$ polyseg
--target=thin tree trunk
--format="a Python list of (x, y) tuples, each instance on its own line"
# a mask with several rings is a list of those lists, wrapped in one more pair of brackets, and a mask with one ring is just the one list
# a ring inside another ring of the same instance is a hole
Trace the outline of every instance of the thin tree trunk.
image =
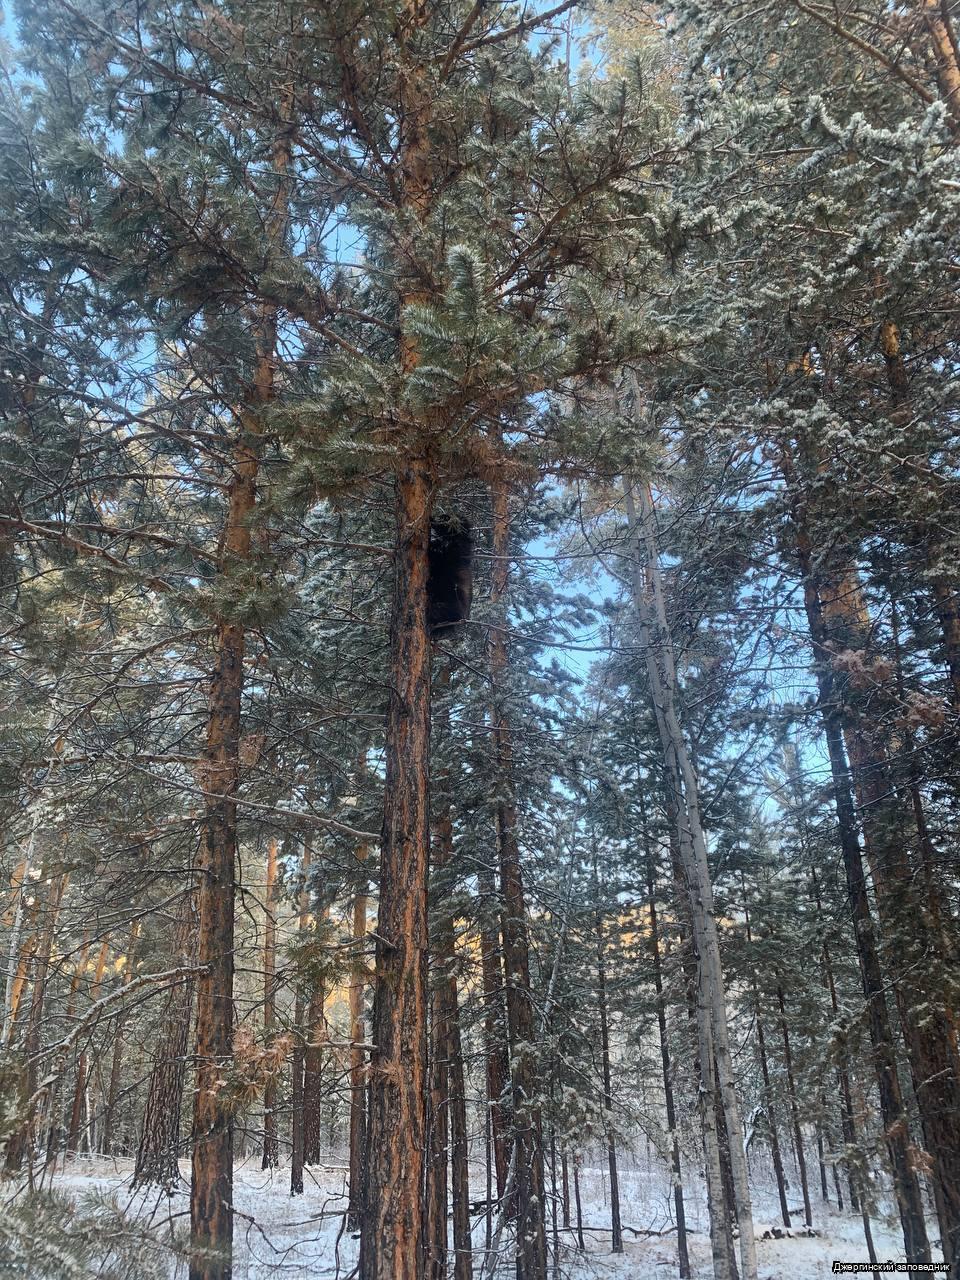
[[(821, 1194), (821, 1198), (824, 1203), (829, 1204), (828, 1180), (825, 1153), (825, 1145), (822, 1124), (818, 1121), (816, 1128), (816, 1140)], [(821, 1090), (819, 1101), (821, 1113), (826, 1115), (826, 1100)], [(842, 1210), (842, 1199), (837, 1207)]]
[(698, 1081), (697, 1107), (701, 1130), (714, 1280), (734, 1280), (737, 1271), (724, 1182), (720, 1130), (718, 1122), (717, 1088), (710, 1019), (704, 1016), (699, 968), (692, 943), (684, 927), (689, 920), (690, 910), (680, 852), (679, 781), (674, 771), (663, 764), (663, 797), (668, 820), (672, 870), (689, 1020), (696, 1033), (692, 1077)]
[[(507, 1123), (503, 1103), (507, 1088), (509, 1073), (507, 1063), (503, 976), (497, 933), (486, 918), (481, 921), (480, 930), (481, 965), (484, 1005), (483, 1029), (485, 1076), (488, 1112), (490, 1116), (493, 1161), (498, 1199), (504, 1196), (509, 1162), (507, 1151)], [(488, 914), (492, 912), (492, 906), (498, 899), (493, 873), (482, 865), (477, 871), (481, 900)]]
[[(17, 1024), (23, 993), (26, 988), (30, 965), (34, 958), (39, 941), (39, 934), (35, 931), (26, 938), (21, 947), (11, 988), (9, 1002), (9, 1014), (6, 1026), (6, 1042), (9, 1046), (16, 1041)], [(30, 917), (31, 927), (39, 913), (39, 903), (35, 901)]]
[[(104, 1117), (101, 1148), (105, 1154), (125, 1153), (125, 1145), (118, 1131), (117, 1107), (125, 1044), (124, 1035), (126, 1019), (122, 1011), (116, 1016), (114, 1034), (114, 1045)], [(122, 984), (127, 985), (133, 980), (136, 948), (142, 922), (138, 919), (132, 922), (128, 937)]]
[[(47, 1164), (55, 1163), (61, 1144), (66, 1145), (64, 1130), (64, 1098), (65, 1076), (61, 1074), (54, 1087), (49, 1115), (49, 1130), (47, 1142)], [(84, 930), (79, 953), (75, 962), (66, 1005), (66, 1025), (72, 1027), (76, 1013), (76, 1003), (89, 952), (90, 930)]]
[[(305, 1041), (310, 1031), (304, 1025), (305, 1015), (304, 1000), (299, 983), (294, 1004), (294, 1046), (291, 1058), (292, 1075), (291, 1094), (291, 1152), (290, 1181), (291, 1195), (304, 1194), (304, 1179), (303, 1175), (305, 1150), (304, 1093)], [(304, 840), (300, 873), (299, 913), (298, 922), (301, 939), (309, 927), (310, 911), (310, 888), (309, 883), (312, 860), (312, 846), (309, 837)]]
[(6, 1166), (9, 1171), (19, 1170), (25, 1158), (29, 1159), (31, 1184), (33, 1179), (32, 1162), (32, 1149), (38, 1125), (39, 1112), (36, 1098), (38, 1083), (38, 1065), (41, 1048), (41, 1029), (54, 940), (58, 918), (69, 875), (61, 871), (49, 877), (41, 930), (37, 945), (30, 1005), (24, 1030), (23, 1053), (26, 1065), (22, 1074), (23, 1097), (30, 1100), (26, 1116), (9, 1141), (6, 1156)]
[(325, 1018), (326, 991), (321, 983), (313, 992), (307, 1007), (306, 1020), (306, 1040), (304, 1051), (303, 1091), (304, 1131), (304, 1164), (309, 1165), (320, 1164), (322, 1157), (322, 1116), (324, 1041), (326, 1033)]
[[(451, 1168), (454, 1253), (454, 1280), (472, 1280), (472, 1247), (470, 1223), (470, 1202), (466, 1094), (455, 963), (453, 918), (448, 915), (442, 923), (437, 957), (440, 968), (437, 1012), (441, 1020), (443, 1047), (446, 1057), (446, 1088), (448, 1119), (447, 1125)], [(439, 843), (444, 850), (445, 864), (452, 852), (452, 831), (441, 830)]]
[[(12, 917), (8, 921), (6, 912), (4, 922), (11, 926), (6, 970), (2, 1029), (0, 1033), (0, 1043), (12, 1043), (19, 993), (23, 986), (23, 977), (18, 981), (22, 964), (21, 938), (25, 922), (25, 895), (31, 880), (36, 851), (37, 838), (47, 809), (43, 792), (34, 802), (29, 835), (25, 852), (11, 880), (11, 892), (14, 900)], [(46, 729), (49, 738), (57, 721), (58, 708), (55, 699), (50, 708)], [(45, 782), (49, 782), (56, 772), (58, 760), (54, 750), (49, 759)], [(31, 402), (36, 389), (31, 385), (24, 398)]]
[[(434, 914), (431, 1010), (431, 1045), (425, 1211), (426, 1280), (446, 1280), (448, 1244), (447, 1218), (448, 1210), (449, 1134), (449, 1073), (448, 976), (453, 957), (453, 921), (448, 912), (435, 900)], [(431, 882), (434, 886), (434, 898), (444, 898), (448, 892), (443, 872), (452, 859), (453, 828), (449, 794), (449, 770), (442, 768), (437, 772), (435, 792), (440, 804), (432, 840)], [(445, 738), (449, 725), (445, 700), (440, 696), (438, 703), (439, 737)], [(439, 671), (437, 682), (439, 690), (445, 692), (449, 689), (450, 667), (449, 662)]]
[(641, 799), (641, 823), (644, 845), (650, 923), (649, 938), (656, 999), (656, 1007), (667, 1124), (671, 1147), (671, 1165), (674, 1207), (678, 1241), (678, 1264), (680, 1280), (689, 1280), (691, 1273), (686, 1227), (681, 1160), (671, 1065), (664, 990), (654, 868), (645, 808)]
[[(157, 1185), (171, 1192), (180, 1185), (179, 1153), (182, 1098), (186, 1079), (194, 984), (192, 980), (171, 989), (166, 998), (159, 1024), (169, 1030), (169, 1037), (164, 1043), (151, 1073), (133, 1176), (133, 1187)], [(193, 893), (186, 892), (178, 912), (174, 948), (179, 963), (188, 966), (192, 964), (196, 946), (196, 925)]]
[(452, 975), (448, 991), (448, 1011), (450, 1067), (449, 1098), (454, 1251), (454, 1280), (472, 1280), (473, 1266), (470, 1215), (469, 1144), (467, 1124), (465, 1078), (456, 983)]
[[(560, 1248), (558, 1202), (557, 1159), (556, 1129), (551, 1124), (550, 1137), (551, 1197), (551, 1219), (553, 1270), (555, 1274), (559, 1271)], [(553, 1095), (551, 1086), (551, 1101)]]
[[(427, 1186), (427, 1276), (445, 1280), (447, 1265), (448, 1166), (452, 1177), (452, 1194), (455, 1280), (469, 1280), (472, 1275), (468, 1157), (465, 1087), (455, 963), (455, 920), (444, 904), (450, 892), (444, 874), (454, 859), (449, 769), (445, 767), (438, 773), (436, 790), (441, 800), (432, 847), (436, 886), (433, 993), (432, 998), (433, 1057), (431, 1067), (430, 1141)], [(438, 723), (444, 740), (449, 736), (449, 706), (443, 700)], [(448, 660), (439, 675), (438, 686), (446, 693), (450, 686), (451, 664)]]
[(574, 1193), (576, 1217), (576, 1231), (578, 1248), (581, 1252), (585, 1252), (585, 1241), (583, 1231), (583, 1219), (581, 1195), (579, 1178), (580, 1158), (578, 1153), (574, 1158)]
[(602, 1080), (603, 1092), (602, 1096), (606, 1134), (607, 1155), (610, 1185), (612, 1252), (618, 1254), (623, 1252), (623, 1241), (620, 1208), (619, 1183), (616, 1144), (612, 1121), (612, 1085), (606, 983), (606, 963), (602, 917), (599, 906), (599, 881), (597, 869), (596, 854), (594, 850), (594, 893), (597, 904), (595, 915), (596, 954), (598, 970), (598, 991)]
[[(364, 991), (368, 976), (364, 952), (367, 924), (367, 899), (366, 885), (359, 886), (353, 901), (353, 939), (354, 955), (349, 994), (350, 1031), (351, 1043), (349, 1060), (350, 1082), (349, 1187), (348, 1230), (359, 1230), (362, 1214), (367, 1101), (365, 1059), (363, 1047), (365, 1037), (363, 1009)], [(369, 851), (365, 844), (357, 849), (357, 858), (361, 865), (367, 861)]]
[[(88, 1064), (87, 1051), (84, 1047), (78, 1053), (76, 1077), (67, 1142), (67, 1150), (74, 1153), (79, 1151), (80, 1145), (82, 1112), (87, 1096), (87, 1072)], [(109, 946), (109, 935), (102, 940), (95, 967), (90, 994), (91, 1004), (95, 1004), (99, 998), (100, 989), (104, 977)], [(93, 1145), (88, 1142), (88, 1149)]]
[(777, 993), (778, 1005), (780, 1012), (780, 1025), (785, 1065), (797, 1163), (800, 1178), (804, 1208), (805, 1224), (809, 1229), (812, 1225), (812, 1211), (806, 1162), (800, 1121), (798, 1100), (794, 1075), (792, 1052), (786, 1017), (785, 1001), (782, 986), (778, 984)]
[[(265, 912), (263, 958), (263, 1027), (265, 1043), (269, 1043), (274, 1034), (276, 1021), (276, 947), (277, 927), (275, 910), (276, 884), (278, 864), (278, 843), (276, 837), (271, 836), (268, 841), (264, 908)], [(263, 1107), (264, 1127), (261, 1165), (264, 1170), (275, 1168), (279, 1165), (279, 1146), (276, 1119), (277, 1087), (275, 1074), (271, 1072), (264, 1089)]]
[[(756, 979), (756, 971), (751, 958), (750, 979), (756, 1025), (758, 1054), (760, 1062), (765, 1104), (770, 1131), (770, 1145), (778, 1191), (782, 1220), (785, 1227), (790, 1228), (792, 1224), (787, 1201), (786, 1186), (778, 1131), (777, 1114), (769, 1072), (764, 1030)], [(744, 912), (747, 943), (752, 955), (753, 939), (749, 911), (744, 897)], [(741, 887), (745, 896), (745, 879), (741, 872)]]
[[(321, 979), (311, 989), (307, 1006), (303, 1051), (303, 1160), (305, 1165), (317, 1165), (322, 1159), (322, 1118), (323, 1072), (327, 1034), (325, 1011), (326, 1003), (326, 983)], [(318, 922), (325, 922), (329, 917), (329, 905), (324, 901), (318, 913)]]
[[(837, 1071), (841, 1108), (841, 1137), (846, 1148), (852, 1147), (855, 1141), (855, 1130), (852, 1099), (846, 1051), (843, 1052)], [(821, 948), (821, 956), (824, 982), (830, 997), (832, 1014), (835, 1021), (839, 1018), (840, 1008), (829, 947), (824, 939)], [(845, 1163), (847, 1170), (848, 1193), (852, 1210), (860, 1209), (861, 1189), (857, 1187), (854, 1173), (848, 1159)], [(811, 866), (811, 885), (817, 912), (818, 927), (823, 930), (823, 906), (815, 867)]]
[(299, 992), (295, 996), (294, 1007), (295, 1041), (291, 1057), (291, 1141), (290, 1192), (292, 1196), (304, 1194), (304, 1035), (304, 1000)]
[[(425, 1273), (427, 1280), (446, 1280), (448, 1235), (447, 1228), (449, 1148), (449, 1054), (444, 993), (441, 988), (446, 978), (441, 974), (436, 977), (432, 997), (432, 1042), (429, 1102), (429, 1132), (425, 1215), (426, 1262)], [(443, 841), (443, 828), (439, 824), (437, 846)], [(438, 964), (443, 964), (443, 957), (437, 955)]]
[[(505, 629), (502, 624), (490, 633), (489, 664), (492, 692), (492, 721), (500, 798), (496, 806), (503, 910), (501, 927), (506, 977), (505, 986), (510, 1055), (513, 1132), (516, 1156), (518, 1280), (545, 1280), (547, 1269), (544, 1166), (540, 1109), (537, 1100), (534, 1012), (530, 983), (529, 952), (526, 912), (517, 830), (517, 812), (514, 797), (513, 737), (506, 704), (505, 684), (509, 661)], [(507, 487), (500, 481), (491, 486), (493, 517), (491, 605), (505, 611), (508, 578), (510, 529)]]
[(493, 1166), (494, 1162), (491, 1106), (488, 1101), (484, 1109), (485, 1157), (485, 1256), (490, 1256), (492, 1247), (493, 1213)]
[(385, 742), (386, 765), (370, 1079), (370, 1116), (367, 1140), (366, 1189), (359, 1264), (359, 1280), (419, 1280), (422, 1270), (424, 1152), (426, 1135), (427, 990), (429, 826), (429, 779), (431, 646), (427, 630), (428, 555), (433, 483), (427, 461), (413, 457), (402, 468), (396, 482), (395, 584), (391, 623), (391, 688)]
[(641, 577), (638, 536), (632, 489), (628, 482), (624, 487), (635, 560), (634, 575), (636, 606), (644, 638), (648, 677), (665, 758), (679, 786), (675, 799), (680, 818), (678, 838), (685, 877), (699, 971), (698, 1023), (704, 1033), (700, 1068), (708, 1078), (712, 1073), (713, 1060), (702, 1051), (711, 1049), (716, 1055), (719, 1090), (729, 1142), (729, 1152), (735, 1195), (743, 1280), (756, 1280), (757, 1268), (755, 1239), (742, 1124), (736, 1092), (728, 1030), (724, 984), (703, 825), (701, 820), (697, 779), (678, 718), (676, 703), (676, 677), (661, 581), (651, 499), (647, 487), (640, 487), (647, 574), (651, 598), (649, 602)]

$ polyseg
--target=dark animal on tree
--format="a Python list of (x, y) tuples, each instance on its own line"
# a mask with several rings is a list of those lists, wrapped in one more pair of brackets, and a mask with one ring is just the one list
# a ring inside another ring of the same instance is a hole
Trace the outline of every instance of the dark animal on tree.
[(469, 618), (473, 591), (473, 541), (469, 524), (461, 517), (445, 515), (437, 518), (431, 524), (429, 552), (428, 599), (428, 626), (431, 636), (435, 639), (452, 633), (456, 627)]

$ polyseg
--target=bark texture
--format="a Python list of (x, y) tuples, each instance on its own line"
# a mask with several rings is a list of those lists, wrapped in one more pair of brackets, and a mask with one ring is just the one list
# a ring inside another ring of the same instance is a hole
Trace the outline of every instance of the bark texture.
[(395, 581), (391, 623), (391, 687), (386, 730), (386, 764), (373, 1015), (373, 1046), (370, 1056), (370, 1107), (359, 1280), (418, 1280), (422, 1273), (423, 1191), (426, 1112), (429, 817), (429, 779), (431, 646), (427, 629), (428, 548), (434, 482), (424, 459), (410, 459), (402, 468), (395, 485), (396, 542)]

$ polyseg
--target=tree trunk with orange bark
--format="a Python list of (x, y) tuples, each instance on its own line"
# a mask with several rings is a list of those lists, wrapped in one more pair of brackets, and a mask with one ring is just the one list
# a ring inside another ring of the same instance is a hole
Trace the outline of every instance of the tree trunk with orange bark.
[[(303, 1161), (306, 1166), (320, 1163), (322, 1151), (322, 1110), (324, 1047), (326, 1032), (325, 1012), (326, 994), (325, 983), (321, 980), (311, 989), (307, 1003), (303, 1050)], [(329, 908), (325, 904), (317, 914), (318, 923), (328, 918)]]
[(425, 458), (411, 457), (401, 468), (395, 483), (396, 538), (390, 644), (390, 690), (385, 747), (386, 766), (370, 1066), (370, 1106), (359, 1274), (361, 1280), (418, 1280), (422, 1275), (424, 1153), (426, 1142), (427, 999), (429, 823), (429, 781), (431, 644), (427, 628), (429, 537), (435, 484)]

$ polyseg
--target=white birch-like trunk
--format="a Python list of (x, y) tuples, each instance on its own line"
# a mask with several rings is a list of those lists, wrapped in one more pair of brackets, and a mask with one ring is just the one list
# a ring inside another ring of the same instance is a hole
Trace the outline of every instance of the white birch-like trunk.
[(716, 1125), (712, 1106), (714, 1089), (719, 1088), (728, 1133), (740, 1244), (742, 1280), (757, 1280), (757, 1259), (743, 1130), (733, 1076), (724, 985), (704, 831), (700, 813), (698, 781), (679, 720), (676, 696), (676, 671), (662, 587), (651, 498), (648, 486), (640, 486), (641, 523), (639, 529), (632, 485), (625, 478), (624, 489), (633, 564), (632, 583), (653, 702), (670, 786), (674, 785), (678, 841), (690, 905), (694, 943), (698, 964), (697, 1026), (702, 1078), (705, 1158), (710, 1206), (711, 1231), (717, 1280), (729, 1275), (725, 1244), (721, 1247), (723, 1199)]

